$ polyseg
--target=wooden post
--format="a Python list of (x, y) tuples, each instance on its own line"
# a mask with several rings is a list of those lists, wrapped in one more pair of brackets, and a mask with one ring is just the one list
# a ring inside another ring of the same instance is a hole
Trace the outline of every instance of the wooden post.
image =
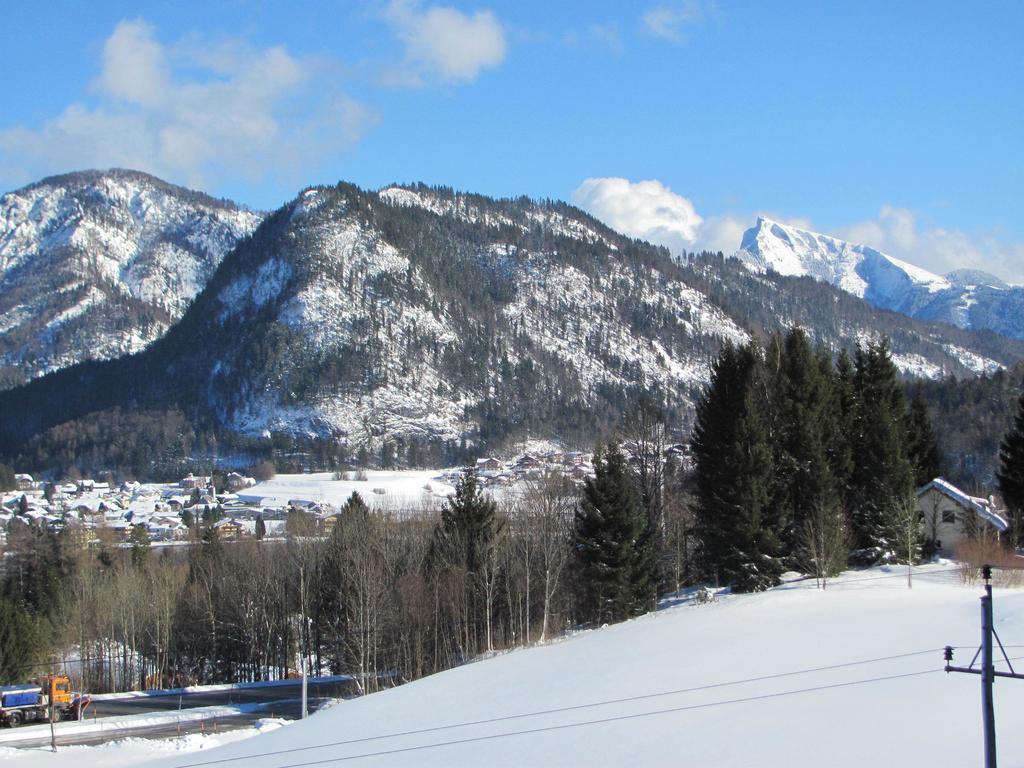
[(52, 681), (50, 681), (49, 686), (50, 690), (49, 701), (49, 719), (51, 735), (51, 747), (53, 752), (57, 752), (57, 747), (55, 733), (54, 713), (53, 692), (54, 685)]

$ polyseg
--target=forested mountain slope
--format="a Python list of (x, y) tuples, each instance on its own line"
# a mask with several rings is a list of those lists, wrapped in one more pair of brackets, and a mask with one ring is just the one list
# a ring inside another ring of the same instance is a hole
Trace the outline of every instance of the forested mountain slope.
[(643, 391), (665, 404), (677, 432), (686, 432), (697, 395), (708, 379), (709, 363), (723, 343), (801, 324), (815, 341), (835, 349), (887, 334), (897, 363), (904, 371), (935, 377), (950, 373), (964, 376), (1014, 363), (1024, 352), (1023, 343), (883, 312), (814, 280), (752, 274), (734, 261), (706, 255), (679, 264), (663, 249), (625, 238), (566, 204), (522, 198), (499, 200), (427, 187), (392, 187), (376, 193), (341, 184), (309, 189), (271, 215), (226, 257), (179, 323), (143, 353), (114, 362), (81, 364), (0, 396), (0, 439), (8, 456), (53, 426), (118, 407), (120, 413), (181, 409), (192, 422), (223, 433), (323, 437), (376, 451), (389, 442), (402, 448), (464, 441), (480, 447), (531, 434), (585, 444), (616, 424), (628, 404)]

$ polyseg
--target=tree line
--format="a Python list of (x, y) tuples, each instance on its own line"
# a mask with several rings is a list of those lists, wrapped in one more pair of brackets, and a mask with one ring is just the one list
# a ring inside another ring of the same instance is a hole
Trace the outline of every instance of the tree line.
[(123, 543), (104, 536), (98, 546), (80, 548), (70, 535), (13, 520), (0, 590), (0, 679), (21, 680), (39, 665), (66, 668), (80, 687), (93, 692), (198, 683), (231, 682), (279, 678), (301, 671), (352, 674), (362, 691), (370, 691), (452, 667), (485, 652), (545, 641), (569, 628), (619, 620), (652, 609), (659, 584), (654, 530), (642, 500), (637, 471), (614, 443), (597, 458), (596, 475), (579, 488), (560, 473), (548, 473), (525, 482), (519, 492), (496, 501), (483, 492), (475, 472), (467, 470), (440, 509), (373, 510), (354, 493), (326, 535), (309, 513), (296, 509), (290, 513), (285, 541), (220, 540), (210, 520), (193, 519), (196, 540), (191, 547), (156, 548), (141, 534)]
[(893, 550), (903, 530), (898, 512), (913, 504), (913, 490), (941, 474), (941, 462), (926, 406), (919, 392), (908, 404), (885, 339), (857, 349), (852, 359), (844, 349), (835, 360), (828, 350), (813, 348), (806, 333), (797, 327), (784, 334), (774, 334), (764, 344), (726, 345), (713, 366), (711, 381), (697, 408), (697, 420), (692, 442), (695, 465), (696, 526), (701, 578), (747, 591), (773, 586), (787, 569), (831, 575), (852, 561), (870, 564)]

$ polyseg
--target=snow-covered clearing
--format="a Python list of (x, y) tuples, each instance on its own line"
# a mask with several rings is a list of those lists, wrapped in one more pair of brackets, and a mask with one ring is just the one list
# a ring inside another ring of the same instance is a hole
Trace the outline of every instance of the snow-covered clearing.
[[(920, 568), (909, 591), (903, 569), (893, 568), (850, 574), (821, 591), (810, 582), (792, 583), (764, 594), (724, 596), (706, 605), (679, 604), (623, 624), (577, 634), (560, 642), (500, 655), (365, 698), (346, 701), (289, 727), (198, 755), (176, 754), (158, 765), (241, 765), (264, 768), (316, 763), (391, 766), (690, 765), (694, 766), (893, 765), (957, 766), (981, 762), (979, 678), (942, 672), (942, 645), (958, 645), (956, 663), (968, 664), (979, 638), (979, 586), (963, 586), (948, 565)], [(1014, 732), (1024, 713), (1024, 682), (1000, 680), (995, 688), (1000, 757), (1004, 765), (1024, 765), (1024, 743)], [(1024, 590), (996, 589), (995, 624), (1006, 645), (1024, 645)], [(49, 754), (14, 762), (17, 766), (59, 764)], [(149, 764), (162, 755), (154, 750), (136, 764)]]
[(266, 498), (283, 504), (291, 500), (328, 503), (336, 507), (343, 506), (353, 492), (358, 492), (367, 504), (397, 511), (440, 506), (440, 500), (454, 492), (454, 487), (440, 478), (441, 472), (434, 470), (409, 470), (405, 471), (365, 471), (366, 480), (347, 479), (334, 481), (332, 473), (322, 473), (281, 475), (239, 493), (239, 498), (247, 502), (259, 503)]

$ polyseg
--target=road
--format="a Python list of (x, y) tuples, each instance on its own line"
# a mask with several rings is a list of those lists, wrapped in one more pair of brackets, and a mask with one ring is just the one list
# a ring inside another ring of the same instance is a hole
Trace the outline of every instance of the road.
[[(87, 711), (87, 717), (110, 717), (197, 707), (261, 703), (268, 704), (283, 701), (292, 701), (291, 716), (298, 717), (300, 710), (301, 682), (297, 681), (293, 684), (278, 684), (271, 686), (212, 691), (186, 692), (181, 694), (140, 696), (129, 698), (103, 699), (92, 702)], [(308, 684), (308, 699), (324, 699), (350, 697), (356, 694), (352, 681), (318, 681), (311, 679)], [(274, 716), (286, 716), (270, 705), (267, 712), (274, 710)]]
[[(297, 720), (301, 711), (301, 682), (289, 684), (227, 690), (186, 692), (170, 695), (153, 695), (99, 700), (90, 705), (83, 720), (87, 722), (104, 718), (114, 718), (151, 713), (167, 713), (201, 707), (247, 705), (248, 712), (226, 715), (222, 713), (210, 719), (197, 721), (152, 723), (132, 729), (112, 729), (82, 734), (61, 735), (61, 723), (56, 725), (57, 745), (95, 745), (121, 738), (168, 738), (191, 733), (231, 730), (246, 727), (263, 718), (274, 717)], [(309, 709), (314, 712), (326, 700), (355, 696), (354, 684), (350, 681), (311, 681), (308, 686)], [(48, 747), (50, 743), (49, 735), (42, 736), (37, 731), (23, 740), (4, 740), (2, 746), (23, 748)], [(3, 728), (3, 734), (9, 738), (13, 733)]]

